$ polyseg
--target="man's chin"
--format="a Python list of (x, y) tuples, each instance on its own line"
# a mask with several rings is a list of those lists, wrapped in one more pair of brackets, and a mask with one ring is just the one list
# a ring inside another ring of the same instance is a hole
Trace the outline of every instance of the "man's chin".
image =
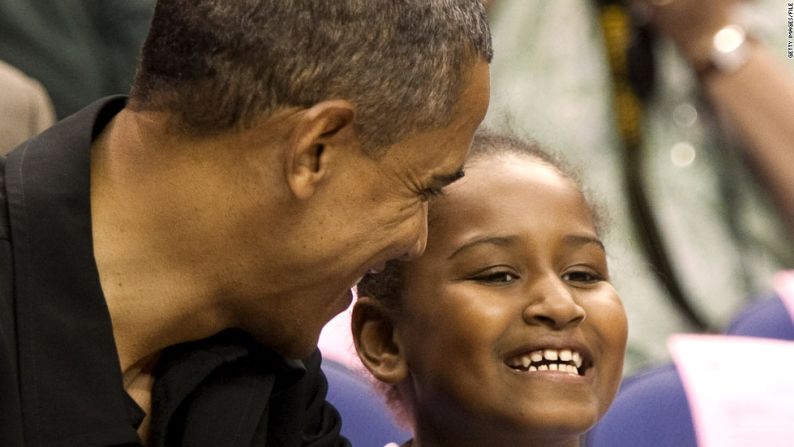
[(297, 315), (292, 315), (288, 318), (282, 320), (279, 328), (271, 326), (266, 330), (260, 325), (250, 327), (248, 332), (262, 344), (274, 352), (286, 358), (301, 359), (308, 357), (317, 347), (322, 329), (335, 317), (346, 310), (353, 301), (353, 292), (349, 289), (344, 289), (329, 300), (326, 294), (326, 301), (314, 308), (314, 314), (310, 315), (303, 314), (299, 319)]
[(295, 327), (294, 330), (302, 330), (305, 332), (298, 332), (294, 331), (288, 334), (284, 332), (280, 333), (278, 338), (273, 337), (272, 334), (250, 333), (259, 343), (268, 349), (281, 356), (288, 359), (303, 359), (309, 356), (317, 348), (320, 332), (320, 328), (310, 333), (306, 327)]
[(302, 344), (292, 344), (275, 347), (269, 347), (277, 354), (287, 359), (304, 359), (310, 356), (317, 347), (317, 338), (313, 342)]

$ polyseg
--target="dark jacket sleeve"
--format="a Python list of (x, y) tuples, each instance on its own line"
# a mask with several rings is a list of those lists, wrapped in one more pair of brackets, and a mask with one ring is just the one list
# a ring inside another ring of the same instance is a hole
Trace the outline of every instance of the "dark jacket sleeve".
[(13, 265), (12, 261), (5, 188), (2, 179), (4, 167), (4, 159), (0, 159), (0, 445), (7, 447), (23, 446), (22, 416), (19, 390), (15, 312), (13, 289)]
[[(300, 445), (307, 447), (348, 447), (351, 443), (340, 434), (341, 426), (341, 417), (335, 408), (325, 400), (327, 393), (327, 381), (320, 368), (321, 358), (319, 350), (315, 350), (313, 354), (304, 361), (306, 371), (299, 381), (284, 387), (276, 387), (271, 398), (270, 419), (270, 427), (281, 427), (282, 430), (270, 430), (268, 434), (267, 446)], [(302, 439), (291, 439), (291, 433), (300, 433)]]
[(21, 411), (19, 390), (18, 371), (16, 355), (16, 342), (14, 318), (13, 297), (10, 284), (11, 265), (8, 240), (0, 240), (0, 445), (7, 447), (23, 446)]
[(148, 445), (155, 447), (187, 446), (282, 447), (347, 447), (351, 444), (340, 435), (341, 422), (338, 412), (326, 402), (327, 382), (320, 369), (320, 354), (318, 349), (306, 361), (288, 365), (283, 359), (238, 331), (229, 330), (207, 339), (170, 348), (163, 354), (152, 396), (153, 408)]
[(317, 447), (349, 447), (351, 443), (340, 434), (342, 422), (338, 411), (326, 400), (328, 385), (326, 378), (320, 367), (321, 361), (320, 351), (316, 350), (306, 363), (309, 380), (312, 384), (308, 395), (306, 412), (307, 416), (307, 421), (304, 431), (304, 446)]

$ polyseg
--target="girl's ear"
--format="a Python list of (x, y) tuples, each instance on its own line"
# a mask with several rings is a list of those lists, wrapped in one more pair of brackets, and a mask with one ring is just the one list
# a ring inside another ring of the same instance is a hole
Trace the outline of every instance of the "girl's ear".
[(362, 362), (375, 378), (385, 383), (396, 384), (406, 379), (408, 375), (408, 371), (403, 349), (389, 313), (381, 303), (370, 297), (363, 296), (358, 298), (353, 310), (351, 324), (356, 349)]

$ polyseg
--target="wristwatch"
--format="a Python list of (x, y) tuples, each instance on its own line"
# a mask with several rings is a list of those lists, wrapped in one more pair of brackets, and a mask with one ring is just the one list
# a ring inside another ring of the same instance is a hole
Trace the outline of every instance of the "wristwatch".
[(735, 24), (729, 24), (719, 29), (712, 37), (711, 48), (708, 59), (694, 69), (700, 78), (704, 78), (716, 74), (727, 74), (735, 72), (747, 63), (751, 54), (751, 42), (745, 30), (742, 26)]

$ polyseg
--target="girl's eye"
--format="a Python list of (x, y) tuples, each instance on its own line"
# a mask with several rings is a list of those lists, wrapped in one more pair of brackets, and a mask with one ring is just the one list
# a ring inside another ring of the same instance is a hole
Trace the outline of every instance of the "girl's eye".
[(484, 274), (477, 276), (473, 279), (479, 282), (485, 283), (498, 284), (508, 284), (513, 282), (518, 279), (517, 275), (511, 272), (507, 271), (498, 271)]
[(601, 276), (593, 272), (582, 270), (565, 273), (562, 276), (562, 280), (589, 284), (597, 282), (602, 280)]

